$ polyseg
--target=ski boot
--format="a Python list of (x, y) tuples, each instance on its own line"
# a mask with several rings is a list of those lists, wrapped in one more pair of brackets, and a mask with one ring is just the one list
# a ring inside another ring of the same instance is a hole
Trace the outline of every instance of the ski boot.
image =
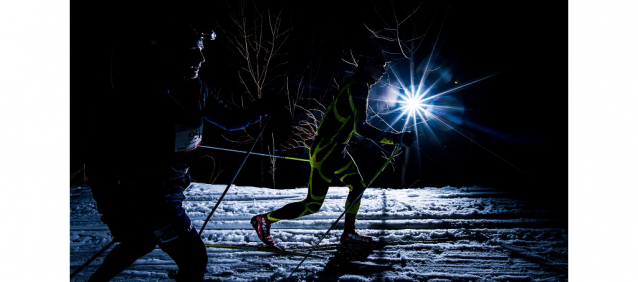
[(344, 223), (344, 231), (340, 239), (341, 245), (350, 245), (365, 244), (374, 243), (377, 241), (373, 237), (369, 236), (361, 235), (356, 232), (355, 229), (354, 223)]
[(251, 224), (257, 233), (260, 240), (265, 244), (270, 247), (275, 247), (275, 242), (270, 234), (270, 227), (272, 222), (268, 219), (266, 214), (255, 215), (251, 220)]

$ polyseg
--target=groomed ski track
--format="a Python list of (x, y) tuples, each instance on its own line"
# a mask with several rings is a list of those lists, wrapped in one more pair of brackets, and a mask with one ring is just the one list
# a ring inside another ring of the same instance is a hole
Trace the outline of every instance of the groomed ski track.
[[(485, 187), (389, 189), (371, 187), (364, 195), (357, 222), (357, 230), (361, 233), (379, 237), (386, 241), (399, 243), (347, 252), (337, 247), (318, 248), (293, 275), (297, 280), (316, 281), (567, 281), (567, 208), (528, 200), (511, 192)], [(283, 190), (237, 186), (230, 189), (201, 236), (206, 244), (243, 245), (261, 245), (249, 222), (253, 215), (279, 208), (287, 203), (305, 198), (307, 189), (303, 188)], [(285, 279), (301, 260), (301, 256), (256, 250), (207, 247), (209, 259), (207, 276), (222, 281), (276, 281)], [(107, 227), (101, 223), (88, 187), (76, 186), (71, 188), (70, 226), (70, 273), (76, 269), (112, 239)], [(278, 245), (285, 249), (306, 254), (343, 210), (348, 189), (344, 187), (331, 187), (320, 212), (300, 219), (279, 222), (273, 225), (272, 234)], [(177, 268), (166, 254), (158, 248), (136, 261), (131, 267), (116, 277), (113, 281), (169, 281), (168, 272)], [(226, 186), (195, 183), (186, 191), (187, 199), (184, 205), (198, 231)], [(86, 281), (99, 265), (107, 251), (70, 281)], [(320, 246), (337, 244), (342, 230), (340, 222), (324, 240)], [(364, 263), (349, 264), (350, 259)]]

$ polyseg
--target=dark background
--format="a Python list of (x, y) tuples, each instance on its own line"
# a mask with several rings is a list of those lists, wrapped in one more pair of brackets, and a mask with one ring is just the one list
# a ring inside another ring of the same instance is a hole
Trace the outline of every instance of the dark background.
[[(494, 76), (452, 94), (465, 106), (463, 122), (459, 127), (464, 136), (454, 132), (441, 133), (441, 147), (424, 140), (419, 144), (419, 151), (411, 149), (405, 177), (402, 182), (403, 156), (385, 170), (372, 186), (398, 188), (408, 187), (475, 186), (504, 187), (528, 196), (567, 204), (567, 3), (563, 1), (546, 3), (514, 1), (399, 1), (406, 6), (423, 3), (415, 22), (424, 28), (433, 23), (427, 39), (432, 45), (438, 34), (439, 57), (452, 66), (452, 80), (462, 83), (498, 73)], [(128, 19), (150, 16), (192, 18), (199, 23), (212, 25), (220, 37), (206, 44), (206, 61), (200, 77), (215, 88), (228, 93), (237, 88), (237, 60), (223, 43), (229, 24), (229, 8), (218, 1), (140, 6), (115, 2), (91, 3), (72, 1), (71, 6), (71, 172), (82, 166), (84, 148), (91, 145), (82, 141), (86, 101), (109, 86), (110, 43), (120, 30), (129, 28)], [(286, 58), (285, 70), (292, 82), (305, 85), (308, 95), (319, 97), (331, 91), (330, 82), (333, 77), (346, 77), (349, 67), (339, 62), (339, 55), (343, 49), (368, 36), (361, 22), (374, 26), (380, 24), (378, 10), (387, 11), (388, 1), (260, 1), (259, 11), (265, 7), (282, 12), (285, 22), (292, 27)], [(307, 186), (309, 164), (286, 160), (277, 160), (275, 185), (269, 175), (262, 174), (264, 162), (268, 170), (268, 159), (251, 156), (234, 183), (238, 185), (283, 188)], [(377, 148), (368, 140), (356, 140), (352, 153), (365, 177), (369, 179), (383, 161)], [(244, 156), (240, 154), (200, 149), (198, 155), (214, 157), (216, 167), (225, 169), (214, 183), (228, 183)], [(227, 134), (211, 126), (206, 126), (203, 145), (247, 150), (250, 145), (227, 142), (219, 134)], [(212, 168), (209, 157), (198, 159), (192, 169), (200, 175), (207, 175)], [(308, 157), (304, 149), (297, 149), (280, 154), (298, 157)], [(430, 48), (426, 43), (421, 59), (426, 58)], [(254, 151), (265, 152), (259, 144)], [(258, 125), (248, 131), (256, 134)]]

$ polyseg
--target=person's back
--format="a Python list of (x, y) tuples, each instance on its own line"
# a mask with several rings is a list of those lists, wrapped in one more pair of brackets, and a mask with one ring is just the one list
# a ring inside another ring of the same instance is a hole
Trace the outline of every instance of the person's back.
[[(359, 127), (355, 120), (366, 115), (365, 109), (367, 108), (368, 101), (368, 93), (369, 89), (376, 81), (367, 75), (360, 73), (356, 73), (346, 79), (335, 95), (334, 99), (326, 110), (322, 120), (316, 132), (316, 139), (323, 140), (328, 139), (332, 142), (340, 144), (346, 144)], [(358, 122), (363, 123), (365, 120)]]

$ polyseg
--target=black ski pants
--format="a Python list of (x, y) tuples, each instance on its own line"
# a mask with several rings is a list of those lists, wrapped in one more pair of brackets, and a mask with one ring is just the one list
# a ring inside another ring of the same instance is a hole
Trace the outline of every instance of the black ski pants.
[[(205, 245), (182, 206), (182, 202), (185, 198), (180, 187), (183, 183), (176, 183), (175, 190), (166, 189), (167, 185), (158, 186), (152, 185), (152, 181), (139, 185), (134, 185), (130, 183), (91, 183), (91, 187), (98, 205), (98, 210), (103, 214), (102, 219), (107, 225), (118, 244), (108, 253), (99, 269), (91, 277), (89, 281), (108, 281), (126, 269), (138, 259), (155, 249), (157, 245), (174, 260), (178, 267), (178, 281), (202, 281), (205, 273), (208, 260)], [(148, 190), (152, 188), (157, 189), (163, 187), (163, 190)]]

